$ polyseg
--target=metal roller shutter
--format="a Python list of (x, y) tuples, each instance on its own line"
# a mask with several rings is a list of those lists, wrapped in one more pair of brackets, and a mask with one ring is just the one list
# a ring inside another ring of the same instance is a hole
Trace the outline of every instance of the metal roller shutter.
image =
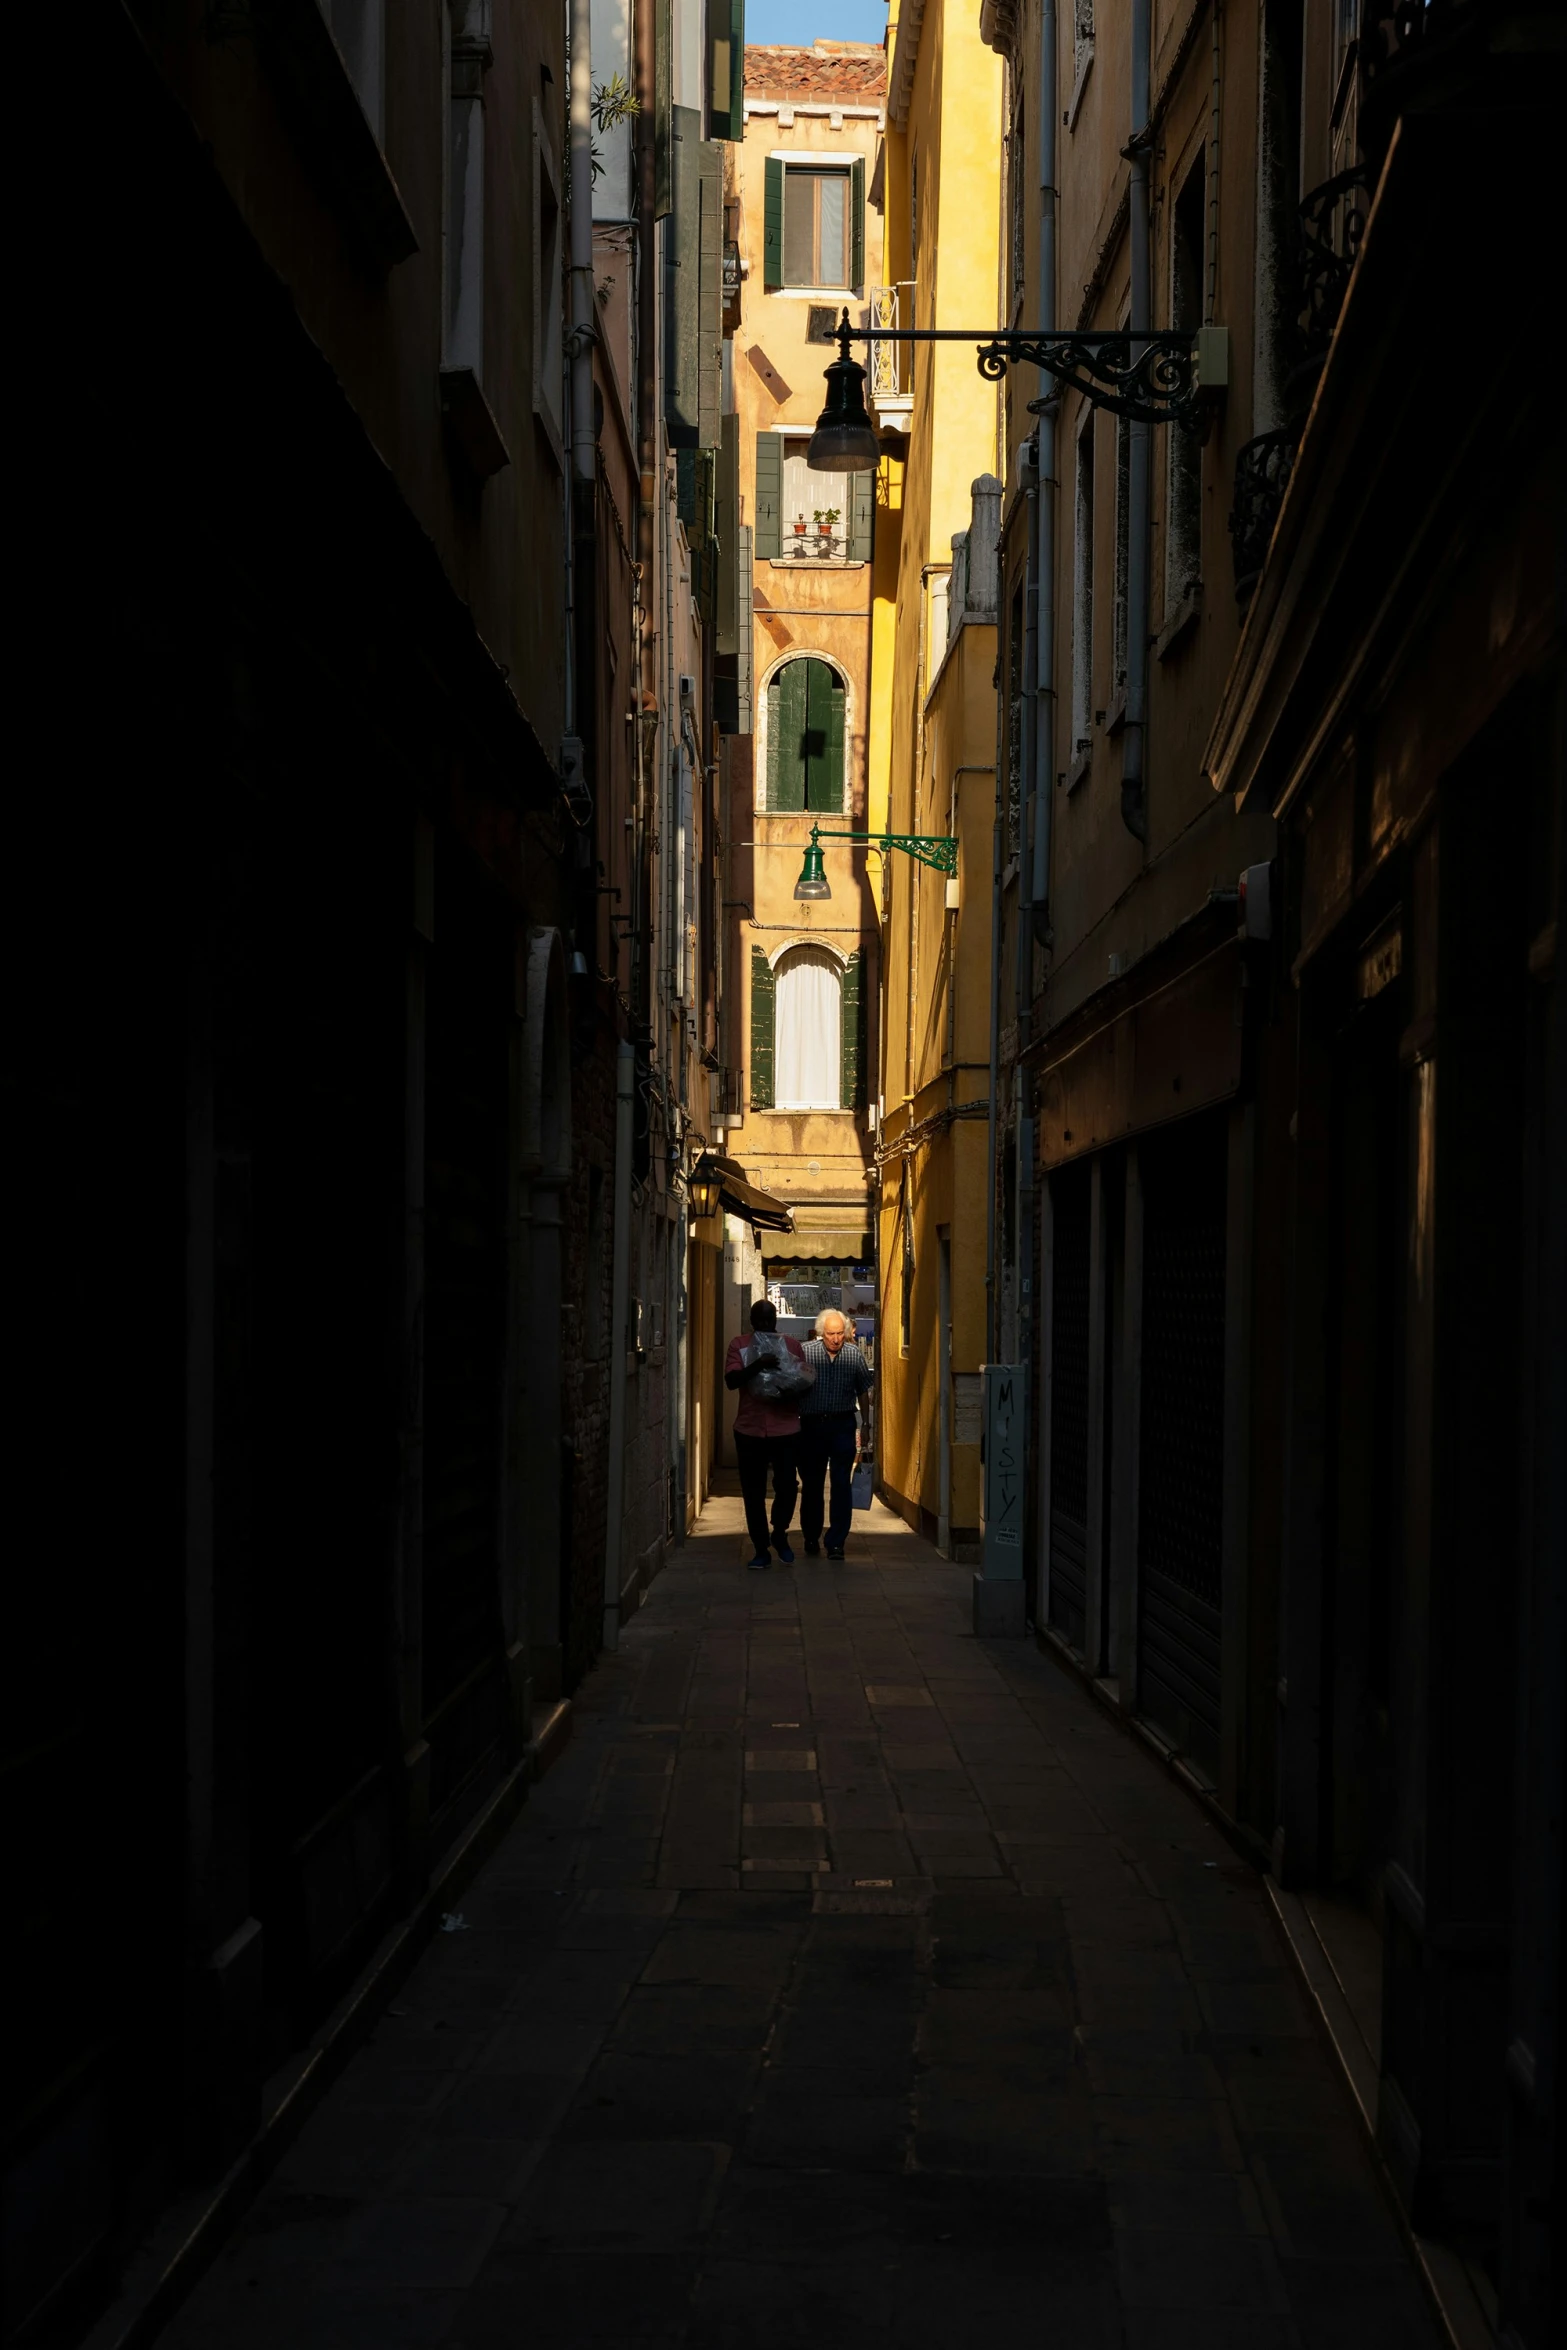
[(1226, 1192), (1225, 1131), (1221, 1116), (1171, 1135), (1142, 1153), (1143, 1225), (1142, 1371), (1138, 1524), (1140, 1708), (1154, 1724), (1209, 1771), (1216, 1771), (1219, 1744)]
[(1053, 1230), (1049, 1574), (1048, 1621), (1077, 1648), (1084, 1646), (1085, 1618), (1088, 1469), (1090, 1176), (1087, 1164), (1069, 1167), (1051, 1178)]

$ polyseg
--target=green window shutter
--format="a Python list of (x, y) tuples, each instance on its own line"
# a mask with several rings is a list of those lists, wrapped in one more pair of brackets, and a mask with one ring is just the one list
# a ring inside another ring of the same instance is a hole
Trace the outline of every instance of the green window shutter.
[(730, 96), (731, 140), (738, 143), (744, 136), (744, 96), (745, 18), (744, 0), (730, 0), (730, 39), (731, 91)]
[(772, 1109), (774, 1098), (775, 978), (765, 951), (754, 944), (751, 953), (751, 1005), (750, 1106), (757, 1110)]
[(738, 529), (737, 562), (737, 731), (747, 737), (753, 733), (754, 670), (753, 665), (753, 608), (752, 591), (753, 535), (750, 527), (742, 525)]
[(716, 653), (727, 657), (737, 651), (738, 619), (738, 486), (739, 416), (729, 414), (722, 419), (722, 439), (718, 456), (714, 508), (714, 523), (718, 552)]
[(865, 167), (862, 159), (856, 159), (851, 168), (851, 284), (856, 293), (863, 293), (865, 276), (864, 248), (865, 204)]
[(835, 673), (828, 670), (826, 746), (818, 781), (818, 794), (811, 804), (824, 812), (839, 814), (845, 812), (845, 687)]
[(807, 671), (807, 704), (805, 730), (806, 758), (805, 807), (812, 812), (842, 813), (843, 688), (834, 671), (824, 662), (813, 660), (805, 664)]
[(769, 685), (768, 809), (780, 812), (803, 811), (806, 805), (806, 774), (805, 737), (807, 722), (808, 670), (820, 665), (794, 659), (777, 672)]
[(721, 145), (704, 141), (700, 147), (697, 333), (696, 371), (698, 440), (703, 449), (717, 449), (721, 436), (723, 194)]
[(764, 190), (764, 289), (777, 290), (783, 283), (784, 166), (778, 159), (769, 156), (765, 163)]
[(673, 108), (672, 219), (666, 234), (666, 423), (671, 444), (679, 449), (699, 446), (701, 256), (703, 152), (698, 111), (678, 106)]
[(759, 560), (781, 559), (782, 435), (766, 430), (757, 433), (756, 453), (754, 535), (754, 557)]
[(843, 1109), (852, 1110), (862, 1108), (866, 1100), (864, 970), (864, 950), (856, 949), (848, 958), (843, 974), (841, 993), (841, 1100)]
[(868, 469), (849, 476), (849, 502), (847, 544), (848, 560), (870, 562), (874, 551), (876, 473)]

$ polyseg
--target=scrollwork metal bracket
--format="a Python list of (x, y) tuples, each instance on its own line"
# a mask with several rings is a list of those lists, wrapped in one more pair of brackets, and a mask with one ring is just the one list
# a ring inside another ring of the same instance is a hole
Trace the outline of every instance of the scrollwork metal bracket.
[[(1001, 382), (1013, 366), (1033, 365), (1053, 377), (1058, 388), (1071, 387), (1095, 405), (1134, 421), (1175, 424), (1202, 431), (1196, 335), (1186, 330), (1091, 330), (1057, 333), (1020, 329), (995, 330), (850, 328), (846, 311), (837, 333), (844, 358), (850, 342), (917, 343), (946, 341), (973, 342), (980, 374), (988, 381)], [(1043, 404), (1032, 400), (1031, 413)]]

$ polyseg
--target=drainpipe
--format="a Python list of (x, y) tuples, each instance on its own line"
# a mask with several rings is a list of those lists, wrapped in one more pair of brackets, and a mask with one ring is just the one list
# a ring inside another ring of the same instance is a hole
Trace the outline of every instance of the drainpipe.
[(630, 1043), (621, 1039), (617, 1049), (614, 1183), (609, 1353), (608, 1467), (603, 1608), (603, 1645), (607, 1651), (618, 1647), (624, 1542), (626, 1423), (626, 1332), (628, 1320), (635, 1051)]
[[(1126, 828), (1141, 842), (1147, 838), (1146, 759), (1151, 542), (1151, 426), (1135, 420), (1129, 426), (1128, 638), (1121, 810)], [(1151, 330), (1148, 159), (1150, 144), (1150, 0), (1131, 0), (1131, 137), (1125, 153), (1129, 162), (1130, 328), (1134, 334)]]
[[(1052, 399), (1053, 380), (1041, 370), (1038, 394), (1049, 403), (1041, 410), (1036, 428), (1038, 477), (1038, 587), (1034, 799), (1030, 900), (1034, 935), (1047, 948), (1053, 937), (1050, 916), (1051, 853), (1056, 699), (1054, 681), (1055, 621), (1055, 536), (1058, 465), (1056, 438), (1058, 399)], [(1057, 9), (1054, 0), (1042, 0), (1039, 71), (1039, 248), (1038, 325), (1046, 332), (1056, 328)]]
[(1039, 625), (1039, 474), (1036, 442), (1032, 439), (1021, 445), (1020, 458), (1026, 510), (1023, 671), (1025, 686), (1021, 699), (1022, 737), (1019, 762), (1018, 917), (1016, 930), (1014, 985), (1018, 1051), (1028, 1043), (1032, 988), (1033, 923), (1031, 834), (1037, 776), (1037, 684), (1040, 666)]
[[(997, 1236), (996, 1191), (997, 1186), (1000, 1002), (1002, 963), (1002, 847), (1005, 808), (1006, 776), (1002, 760), (1002, 697), (997, 694), (995, 790), (992, 869), (989, 1022), (989, 1083), (987, 1117), (986, 1303), (985, 1361), (997, 1360)], [(998, 626), (999, 630), (999, 580), (998, 576)]]
[(590, 0), (570, 0), (570, 115), (571, 449), (573, 477), (577, 484), (591, 483), (595, 475), (592, 350), (596, 335), (594, 312), (591, 116), (592, 85)]

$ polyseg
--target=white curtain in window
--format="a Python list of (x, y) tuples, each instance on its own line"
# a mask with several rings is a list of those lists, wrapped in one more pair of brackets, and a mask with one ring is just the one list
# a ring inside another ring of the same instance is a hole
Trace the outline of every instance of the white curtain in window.
[(836, 509), (841, 519), (833, 526), (835, 538), (845, 538), (848, 530), (849, 475), (816, 471), (805, 462), (809, 439), (788, 437), (784, 444), (782, 519), (786, 527), (801, 519), (809, 525), (808, 541), (816, 539), (815, 512)]
[(776, 970), (775, 1017), (775, 1104), (778, 1109), (836, 1109), (841, 1107), (841, 975), (835, 959), (821, 949), (799, 947), (782, 958)]

